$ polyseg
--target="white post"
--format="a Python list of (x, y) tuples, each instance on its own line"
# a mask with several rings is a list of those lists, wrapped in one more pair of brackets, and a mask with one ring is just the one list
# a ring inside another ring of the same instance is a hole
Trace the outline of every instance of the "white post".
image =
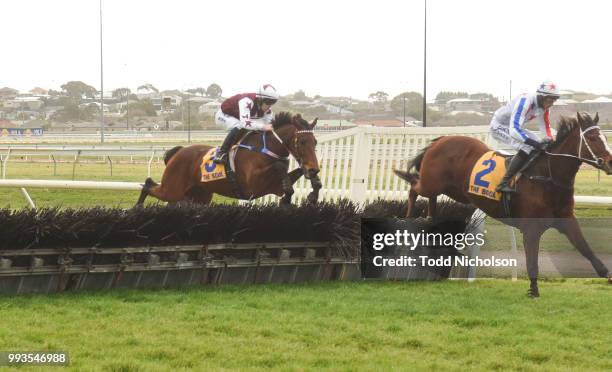
[[(516, 260), (518, 260), (518, 255), (516, 238), (515, 231), (514, 227), (510, 226), (508, 226), (509, 232), (510, 232), (511, 250), (511, 256)], [(517, 265), (512, 268), (512, 281), (517, 281), (518, 271)]]
[(366, 200), (367, 184), (368, 180), (369, 166), (371, 155), (371, 148), (369, 139), (365, 133), (365, 128), (359, 128), (362, 129), (355, 134), (353, 146), (353, 152), (351, 164), (351, 176), (349, 190), (349, 199), (358, 204), (363, 204)]
[[(478, 208), (473, 214), (472, 219), (480, 219), (474, 230), (474, 234), (484, 234), (485, 228), (485, 215), (483, 211)], [(468, 247), (469, 251), (469, 257), (474, 258), (478, 257), (480, 253), (480, 245), (474, 244)], [(468, 282), (474, 282), (476, 279), (476, 266), (470, 266), (468, 270)]]
[(36, 207), (34, 203), (29, 194), (25, 188), (21, 188), (21, 191), (24, 196), (26, 199), (28, 203), (32, 209), (36, 209)]

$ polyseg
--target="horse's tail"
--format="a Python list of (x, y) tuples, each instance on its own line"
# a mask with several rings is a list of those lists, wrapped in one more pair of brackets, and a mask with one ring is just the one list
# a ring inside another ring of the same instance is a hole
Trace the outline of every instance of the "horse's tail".
[[(417, 156), (410, 160), (407, 166), (407, 170), (405, 171), (394, 169), (394, 173), (399, 177), (407, 182), (412, 183), (418, 180), (422, 161), (425, 154), (433, 144), (437, 141), (443, 137), (438, 137), (433, 139), (430, 143), (417, 154)], [(410, 172), (414, 168), (417, 172)]]
[(183, 148), (183, 146), (176, 146), (171, 149), (165, 152), (164, 159), (164, 164), (167, 165), (170, 160), (177, 152)]

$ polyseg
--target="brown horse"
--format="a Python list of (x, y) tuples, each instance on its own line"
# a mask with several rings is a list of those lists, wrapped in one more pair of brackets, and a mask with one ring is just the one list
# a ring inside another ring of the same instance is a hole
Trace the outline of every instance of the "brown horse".
[[(187, 147), (178, 146), (168, 151), (165, 156), (166, 168), (163, 174), (161, 184), (157, 184), (150, 178), (146, 179), (137, 205), (141, 205), (148, 194), (169, 203), (188, 201), (209, 204), (214, 193), (233, 198), (253, 199), (269, 194), (284, 195), (280, 203), (290, 204), (293, 191), (293, 183), (303, 175), (312, 182), (313, 190), (307, 199), (311, 202), (316, 202), (321, 183), (318, 177), (319, 167), (315, 150), (316, 142), (313, 132), (317, 119), (311, 125), (299, 115), (282, 112), (274, 116), (272, 132), (252, 132), (244, 138), (240, 145), (251, 149), (239, 147), (235, 157), (236, 169), (234, 173), (237, 185), (228, 178), (205, 183), (201, 182), (202, 173), (200, 168), (203, 157), (213, 146), (195, 145)], [(295, 157), (300, 167), (287, 174), (290, 154)]]
[[(598, 275), (605, 277), (612, 283), (612, 278), (608, 269), (595, 255), (584, 238), (574, 213), (574, 180), (581, 164), (585, 162), (605, 171), (607, 175), (612, 174), (612, 153), (598, 125), (598, 115), (593, 119), (586, 113), (578, 113), (576, 118), (562, 118), (559, 125), (557, 137), (548, 150), (540, 154), (517, 181), (518, 194), (510, 200), (511, 219), (507, 219), (501, 202), (468, 193), (468, 184), (472, 169), (480, 157), (490, 149), (479, 140), (462, 136), (446, 136), (435, 139), (408, 165), (408, 171), (394, 171), (398, 176), (410, 183), (408, 215), (413, 218), (414, 205), (418, 195), (429, 198), (428, 216), (435, 217), (436, 197), (442, 193), (459, 202), (472, 204), (491, 216), (517, 228), (522, 232), (528, 273), (531, 282), (529, 294), (532, 298), (540, 295), (537, 284), (539, 242), (542, 235), (549, 228), (555, 228), (565, 235), (575, 248), (590, 261)], [(414, 166), (416, 173), (409, 173)]]

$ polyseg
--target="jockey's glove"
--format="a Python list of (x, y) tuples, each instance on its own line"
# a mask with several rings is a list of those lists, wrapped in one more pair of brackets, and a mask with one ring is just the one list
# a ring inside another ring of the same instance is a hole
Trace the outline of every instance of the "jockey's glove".
[(532, 147), (541, 151), (545, 151), (552, 141), (549, 137), (544, 139), (540, 142), (531, 138), (527, 138), (524, 143)]

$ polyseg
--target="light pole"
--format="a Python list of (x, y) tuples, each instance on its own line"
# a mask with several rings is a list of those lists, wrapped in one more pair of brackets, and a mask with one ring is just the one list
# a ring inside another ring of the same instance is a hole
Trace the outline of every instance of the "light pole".
[(101, 80), (100, 101), (100, 143), (104, 143), (104, 111), (103, 105), (104, 107), (103, 91), (104, 93), (103, 84), (103, 49), (102, 26), (102, 0), (99, 0), (100, 22), (100, 76)]
[(402, 94), (403, 98), (403, 127), (406, 127), (406, 99), (405, 92)]
[(509, 94), (508, 103), (511, 99), (512, 101), (512, 80), (510, 80), (509, 83)]
[(427, 0), (424, 0), (424, 66), (423, 64), (424, 70), (423, 93), (423, 116), (422, 114), (423, 122), (423, 127), (426, 127), (426, 119), (427, 115), (426, 108), (426, 83), (427, 79), (426, 66), (427, 38)]
[(190, 99), (187, 100), (188, 118), (188, 143), (192, 142), (191, 141), (191, 127), (190, 116), (191, 118), (190, 111)]

